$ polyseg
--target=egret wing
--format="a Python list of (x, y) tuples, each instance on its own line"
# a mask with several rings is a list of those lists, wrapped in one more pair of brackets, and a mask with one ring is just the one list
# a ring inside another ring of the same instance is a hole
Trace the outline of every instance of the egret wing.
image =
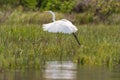
[(58, 33), (56, 32), (67, 33), (69, 34), (77, 31), (77, 28), (69, 21), (65, 19), (61, 19), (63, 20), (59, 20), (51, 23), (45, 24), (43, 24), (43, 27), (44, 31), (53, 32)]

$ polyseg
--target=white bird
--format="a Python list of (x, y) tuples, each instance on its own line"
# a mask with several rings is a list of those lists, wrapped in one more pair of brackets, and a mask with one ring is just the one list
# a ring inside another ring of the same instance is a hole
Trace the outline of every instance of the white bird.
[(60, 33), (73, 34), (75, 38), (79, 45), (80, 45), (80, 43), (75, 33), (78, 29), (75, 27), (77, 26), (75, 26), (69, 21), (65, 19), (55, 21), (57, 20), (55, 20), (55, 16), (54, 12), (50, 11), (46, 11), (52, 14), (53, 20), (52, 18), (53, 22), (47, 24), (43, 24), (43, 30), (46, 31), (56, 33)]

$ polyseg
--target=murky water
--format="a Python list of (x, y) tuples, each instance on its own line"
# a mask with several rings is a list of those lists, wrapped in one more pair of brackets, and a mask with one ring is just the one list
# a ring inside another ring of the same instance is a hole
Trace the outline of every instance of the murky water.
[(0, 72), (0, 80), (120, 80), (120, 66), (118, 66), (111, 70), (107, 68), (90, 67), (81, 67), (79, 66), (78, 68), (77, 64), (73, 63), (70, 61), (61, 61), (63, 62), (57, 61), (50, 61), (46, 63), (45, 67), (41, 70), (34, 71), (34, 70), (18, 71), (8, 71)]
[(76, 71), (77, 67), (76, 64), (73, 63), (69, 61), (59, 62), (60, 61), (55, 61), (53, 62), (47, 62), (44, 73), (43, 77), (47, 79), (49, 79), (53, 80), (54, 78), (55, 80), (59, 79), (57, 80), (61, 79), (59, 80), (63, 79), (63, 80), (67, 79), (68, 80), (72, 80), (76, 79), (77, 69)]

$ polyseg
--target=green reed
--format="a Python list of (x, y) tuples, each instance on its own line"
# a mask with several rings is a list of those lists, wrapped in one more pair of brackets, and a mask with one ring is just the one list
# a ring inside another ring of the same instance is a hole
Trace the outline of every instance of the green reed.
[[(41, 68), (42, 65), (45, 64), (45, 61), (54, 60), (71, 60), (82, 65), (100, 65), (111, 66), (115, 65), (120, 64), (120, 30), (120, 26), (118, 25), (101, 25), (103, 24), (95, 25), (90, 24), (88, 25), (76, 25), (78, 29), (78, 33), (77, 31), (76, 33), (82, 45), (80, 46), (78, 45), (73, 36), (74, 35), (69, 34), (55, 33), (44, 32), (42, 28), (42, 22), (36, 23), (36, 19), (31, 19), (31, 15), (33, 15), (33, 13), (26, 15), (25, 13), (21, 13), (21, 18), (18, 14), (14, 13), (15, 14), (10, 16), (10, 17), (5, 23), (0, 25), (0, 68), (11, 69), (20, 69), (33, 68), (37, 68), (35, 69)], [(28, 23), (29, 20), (32, 20), (33, 23)], [(13, 19), (17, 18), (17, 20), (16, 21)], [(22, 22), (27, 21), (26, 23), (26, 24)], [(27, 16), (28, 18), (25, 17)], [(30, 18), (27, 20), (26, 19)]]

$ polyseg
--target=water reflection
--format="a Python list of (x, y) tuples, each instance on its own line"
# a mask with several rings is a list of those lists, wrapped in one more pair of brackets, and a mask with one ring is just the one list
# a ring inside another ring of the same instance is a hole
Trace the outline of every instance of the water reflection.
[(45, 67), (41, 68), (43, 69), (35, 70), (34, 69), (22, 70), (23, 71), (19, 70), (15, 71), (13, 70), (7, 71), (9, 70), (2, 72), (0, 72), (0, 80), (120, 80), (120, 66), (118, 66), (112, 69), (107, 68), (103, 67), (84, 67), (86, 66), (82, 67), (81, 65), (79, 66), (74, 63), (73, 63), (70, 61), (61, 61), (63, 62), (55, 61), (50, 61), (46, 63)]
[(44, 78), (54, 80), (54, 79), (65, 80), (75, 80), (77, 71), (75, 70), (77, 69), (76, 64), (72, 63), (74, 62), (68, 61), (61, 61), (63, 62), (59, 61), (50, 61), (46, 63), (45, 71), (44, 74)]

